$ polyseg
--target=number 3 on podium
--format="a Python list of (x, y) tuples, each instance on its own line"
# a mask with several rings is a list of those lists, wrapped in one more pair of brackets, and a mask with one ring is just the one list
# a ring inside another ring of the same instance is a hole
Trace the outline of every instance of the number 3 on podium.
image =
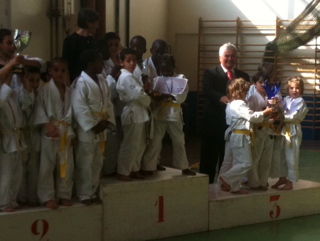
[[(277, 219), (279, 217), (281, 210), (279, 205), (277, 205), (277, 201), (279, 200), (280, 196), (281, 195), (272, 195), (274, 196), (270, 196), (270, 203), (273, 202), (275, 202), (273, 206), (273, 211), (272, 209), (269, 213), (270, 218), (273, 219)], [(276, 212), (274, 216), (274, 208), (276, 208)]]

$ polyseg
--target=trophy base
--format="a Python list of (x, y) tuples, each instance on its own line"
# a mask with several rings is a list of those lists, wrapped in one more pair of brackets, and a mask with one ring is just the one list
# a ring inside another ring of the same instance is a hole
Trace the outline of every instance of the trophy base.
[(20, 66), (15, 66), (12, 71), (13, 74), (23, 74), (24, 72), (24, 68)]

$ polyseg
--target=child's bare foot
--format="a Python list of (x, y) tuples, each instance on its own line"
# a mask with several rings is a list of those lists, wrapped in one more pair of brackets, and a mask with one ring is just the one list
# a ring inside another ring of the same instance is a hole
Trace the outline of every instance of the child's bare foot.
[(92, 202), (95, 204), (101, 204), (102, 202), (102, 200), (98, 197), (96, 197), (92, 199)]
[(92, 205), (92, 203), (91, 199), (83, 199), (85, 200), (81, 200), (80, 202), (85, 205), (88, 206)]
[(151, 171), (140, 170), (140, 174), (143, 176), (149, 176), (153, 175), (153, 172)]
[(277, 188), (282, 185), (286, 184), (288, 181), (286, 177), (280, 177), (276, 184), (275, 184), (270, 187), (275, 188)]
[(259, 186), (259, 189), (265, 191), (269, 190), (268, 189), (268, 187), (266, 186)]
[(293, 185), (292, 181), (290, 181), (288, 180), (286, 184), (280, 189), (283, 190), (292, 190), (293, 189)]
[(72, 200), (66, 199), (60, 199), (60, 204), (62, 204), (64, 206), (69, 207), (67, 206), (71, 206), (74, 204), (70, 201)]
[(126, 176), (118, 173), (117, 175), (117, 179), (121, 181), (133, 181), (131, 177), (130, 176)]
[(11, 212), (15, 211), (15, 209), (11, 207), (8, 207), (3, 210), (1, 211), (6, 212)]
[(220, 182), (221, 181), (225, 188), (231, 190), (231, 188), (229, 184), (225, 182), (223, 178), (220, 176), (219, 177)]
[(58, 207), (57, 203), (53, 200), (50, 200), (46, 202), (45, 201), (45, 205), (46, 207), (54, 210), (54, 209), (58, 209)]
[(228, 192), (231, 191), (231, 188), (226, 186), (223, 184), (221, 184), (221, 190), (224, 191)]
[(183, 170), (182, 171), (183, 176), (184, 175), (188, 175), (195, 176), (196, 174), (194, 171), (188, 168)]
[(146, 176), (142, 175), (141, 175), (139, 171), (135, 172), (131, 172), (130, 176), (131, 178), (140, 179), (145, 179)]
[(242, 189), (241, 189), (237, 191), (231, 191), (231, 193), (236, 194), (244, 194), (245, 195), (246, 194), (250, 194), (248, 192)]
[(256, 190), (254, 191), (259, 190), (260, 190), (260, 187), (250, 187), (251, 190)]
[(166, 168), (159, 164), (157, 164), (157, 170), (160, 171), (165, 171), (166, 169)]

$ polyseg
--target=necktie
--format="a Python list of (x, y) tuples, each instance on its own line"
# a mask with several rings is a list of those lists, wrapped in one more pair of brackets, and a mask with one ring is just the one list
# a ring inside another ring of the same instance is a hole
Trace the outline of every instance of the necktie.
[(227, 73), (229, 80), (232, 80), (233, 79), (232, 75), (232, 71), (228, 70), (227, 69)]

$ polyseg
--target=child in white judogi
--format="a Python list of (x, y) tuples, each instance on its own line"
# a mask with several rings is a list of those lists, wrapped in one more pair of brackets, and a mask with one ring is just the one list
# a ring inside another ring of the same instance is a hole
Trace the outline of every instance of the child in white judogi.
[(282, 129), (281, 133), (285, 138), (284, 152), (286, 161), (282, 160), (279, 164), (278, 171), (278, 177), (280, 177), (277, 183), (271, 187), (276, 188), (284, 184), (286, 184), (280, 189), (285, 190), (291, 190), (293, 187), (293, 182), (298, 182), (299, 178), (299, 150), (302, 138), (302, 131), (300, 122), (304, 119), (308, 111), (306, 104), (301, 96), (304, 90), (304, 84), (303, 80), (299, 77), (288, 77), (288, 88), (289, 96), (285, 97), (283, 101), (284, 113), (283, 113), (285, 125)]
[[(28, 106), (27, 103), (29, 102), (23, 102), (22, 108), (23, 114), (27, 124), (23, 131), (26, 142), (28, 145), (27, 154), (28, 152), (27, 160), (23, 162), (23, 175), (21, 187), (18, 197), (19, 203), (26, 203), (30, 206), (37, 206), (39, 202), (38, 195), (37, 196), (38, 177), (40, 165), (41, 132), (41, 128), (33, 125), (34, 119), (34, 112), (36, 100), (37, 95), (40, 88), (44, 83), (40, 78), (41, 73), (39, 68), (32, 66), (25, 66), (24, 68), (26, 72), (24, 78), (30, 84), (35, 98), (34, 97)], [(24, 91), (23, 91), (19, 98), (25, 99), (25, 95), (31, 96)]]
[(26, 122), (23, 116), (21, 108), (22, 103), (28, 105), (32, 103), (33, 95), (32, 91), (25, 95), (30, 95), (19, 103), (19, 92), (15, 91), (10, 86), (12, 79), (12, 72), (5, 73), (3, 72), (0, 85), (0, 129), (1, 133), (0, 150), (0, 209), (4, 212), (12, 212), (19, 206), (17, 203), (17, 196), (20, 189), (22, 178), (22, 161), (26, 159), (26, 151), (27, 147), (22, 130), (25, 126)]
[[(158, 39), (154, 41), (150, 50), (152, 56), (146, 59), (142, 64), (142, 71), (143, 75), (148, 76), (149, 81), (153, 87), (154, 83), (153, 82), (154, 78), (160, 75), (160, 61), (162, 57), (165, 53), (166, 51), (167, 45), (165, 41), (161, 39)], [(158, 157), (157, 171), (164, 171), (167, 169), (161, 165), (160, 164), (160, 154)], [(134, 71), (134, 75), (137, 76), (141, 73), (137, 69)]]
[(113, 108), (110, 98), (110, 90), (106, 81), (100, 74), (103, 68), (102, 56), (95, 50), (86, 50), (82, 52), (80, 61), (84, 70), (78, 79), (76, 79), (72, 85), (72, 96), (71, 100), (76, 129), (75, 129), (78, 140), (75, 150), (76, 176), (76, 189), (77, 195), (82, 203), (89, 206), (93, 203), (101, 203), (101, 199), (97, 195), (101, 170), (103, 163), (103, 158), (105, 154), (106, 129), (110, 123), (115, 124)]
[[(173, 165), (182, 170), (182, 174), (189, 175), (196, 175), (196, 173), (189, 169), (189, 165), (186, 154), (183, 127), (183, 122), (181, 105), (186, 99), (188, 92), (188, 84), (183, 93), (174, 95), (168, 94), (161, 94), (161, 99), (154, 104), (152, 110), (152, 115), (154, 119), (154, 136), (147, 147), (143, 157), (142, 167), (143, 173), (150, 174), (157, 169), (157, 163), (162, 147), (162, 140), (166, 132), (169, 134), (173, 145)], [(160, 72), (162, 76), (172, 77), (173, 76), (183, 78), (185, 77), (182, 75), (175, 75), (174, 71), (176, 67), (174, 58), (170, 55), (164, 55), (160, 63)], [(155, 79), (154, 81), (154, 86), (157, 84)]]
[[(268, 182), (269, 174), (271, 166), (272, 159), (274, 146), (274, 135), (276, 135), (272, 129), (272, 125), (273, 121), (266, 119), (262, 121), (264, 122), (254, 124), (254, 136), (255, 140), (254, 147), (252, 154), (253, 160), (252, 168), (248, 171), (248, 183), (251, 189), (256, 190), (268, 190)], [(254, 111), (263, 111), (267, 106), (267, 96), (263, 86), (265, 79), (269, 79), (269, 76), (261, 72), (257, 72), (252, 78), (255, 89), (252, 95), (248, 98), (247, 102), (250, 109)], [(281, 98), (280, 93), (278, 93), (279, 97), (277, 98)]]
[(251, 146), (253, 141), (252, 136), (252, 122), (258, 123), (263, 121), (265, 116), (272, 113), (273, 109), (267, 107), (266, 110), (259, 112), (255, 112), (249, 109), (245, 102), (246, 95), (249, 88), (249, 83), (240, 78), (230, 81), (228, 87), (228, 98), (232, 101), (230, 104), (230, 113), (231, 123), (226, 131), (227, 135), (232, 130), (230, 137), (231, 148), (233, 153), (233, 165), (229, 170), (221, 174), (219, 178), (222, 183), (223, 187), (222, 189), (229, 190), (233, 193), (238, 194), (247, 194), (248, 192), (242, 189), (240, 189), (242, 177), (250, 170), (252, 163), (252, 157)]
[(106, 60), (104, 60), (104, 67), (102, 73), (107, 72), (105, 73), (110, 74), (114, 66), (120, 64), (119, 54), (121, 47), (120, 38), (118, 34), (114, 32), (109, 32), (105, 34), (103, 38), (106, 40), (109, 47), (110, 58)]
[(141, 163), (141, 159), (146, 147), (147, 137), (147, 123), (149, 120), (148, 108), (152, 99), (144, 92), (150, 89), (150, 83), (143, 85), (142, 81), (135, 78), (133, 75), (136, 65), (136, 52), (132, 49), (128, 48), (122, 50), (120, 53), (120, 62), (123, 67), (121, 70), (121, 74), (117, 83), (117, 90), (122, 101), (126, 102), (126, 105), (123, 110), (121, 117), (121, 121), (124, 134), (124, 138), (121, 145), (118, 162), (118, 166), (117, 170), (118, 174), (117, 179), (124, 181), (131, 181), (131, 177), (141, 179), (146, 177), (139, 173)]
[(44, 203), (47, 208), (54, 209), (59, 208), (55, 198), (58, 198), (59, 202), (64, 206), (72, 206), (71, 200), (73, 183), (73, 172), (74, 168), (73, 149), (72, 147), (75, 135), (72, 128), (71, 93), (71, 89), (65, 84), (68, 78), (68, 65), (67, 61), (61, 58), (55, 58), (51, 61), (51, 65), (49, 72), (52, 78), (49, 82), (42, 86), (38, 93), (34, 119), (34, 125), (42, 125), (41, 138), (41, 149), (40, 166), (38, 184), (38, 196), (41, 203)]
[(120, 100), (119, 95), (116, 89), (117, 82), (119, 77), (121, 73), (121, 65), (116, 65), (112, 70), (110, 75), (107, 76), (107, 82), (110, 89), (111, 96), (111, 100), (113, 104), (116, 126), (110, 124), (107, 129), (107, 139), (105, 143), (105, 148), (109, 151), (105, 153), (105, 157), (104, 162), (102, 169), (102, 174), (105, 176), (116, 175), (118, 156), (119, 153), (121, 142), (123, 139), (123, 132), (121, 124), (121, 117), (122, 111), (126, 103)]

